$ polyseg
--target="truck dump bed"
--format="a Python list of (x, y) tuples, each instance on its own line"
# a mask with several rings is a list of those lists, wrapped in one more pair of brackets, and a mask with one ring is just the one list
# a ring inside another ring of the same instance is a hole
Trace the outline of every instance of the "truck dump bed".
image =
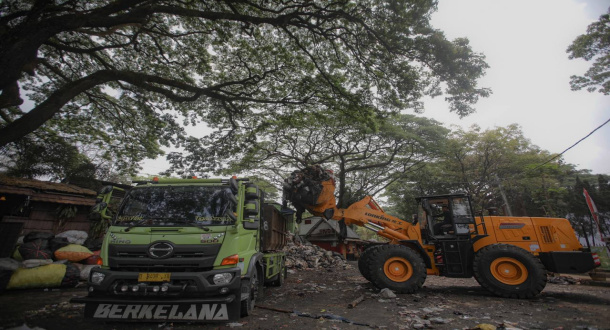
[(262, 251), (264, 252), (281, 250), (287, 244), (286, 225), (288, 219), (279, 211), (277, 207), (271, 204), (265, 204), (263, 210), (263, 221), (261, 230), (262, 234)]

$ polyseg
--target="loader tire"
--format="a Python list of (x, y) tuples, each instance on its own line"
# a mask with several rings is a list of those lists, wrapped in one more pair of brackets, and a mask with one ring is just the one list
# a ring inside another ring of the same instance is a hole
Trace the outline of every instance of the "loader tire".
[(508, 298), (531, 298), (536, 296), (545, 288), (547, 281), (546, 271), (540, 260), (524, 249), (512, 245), (504, 244), (495, 244), (485, 247), (477, 252), (474, 259), (473, 268), (475, 279), (485, 288), (496, 295)]
[(368, 248), (364, 250), (358, 261), (358, 268), (361, 274), (366, 280), (371, 281), (368, 264), (370, 264), (371, 260), (371, 256), (375, 250), (379, 248), (379, 247), (383, 245), (376, 245)]
[(373, 250), (370, 255), (368, 265), (368, 274), (372, 283), (379, 289), (388, 288), (398, 293), (414, 293), (422, 287), (427, 275), (426, 267), (422, 258), (419, 253), (405, 246), (399, 245), (381, 245)]

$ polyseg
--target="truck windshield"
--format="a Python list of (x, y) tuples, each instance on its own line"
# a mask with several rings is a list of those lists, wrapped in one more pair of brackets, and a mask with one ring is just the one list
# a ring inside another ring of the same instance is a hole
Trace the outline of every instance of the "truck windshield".
[(232, 193), (228, 187), (177, 186), (166, 186), (152, 187), (148, 186), (144, 188), (134, 188), (129, 192), (119, 210), (115, 223), (116, 225), (135, 226), (173, 226), (177, 225), (182, 226), (189, 223), (206, 226), (221, 225), (230, 225), (235, 223), (225, 214), (233, 207), (227, 195)]

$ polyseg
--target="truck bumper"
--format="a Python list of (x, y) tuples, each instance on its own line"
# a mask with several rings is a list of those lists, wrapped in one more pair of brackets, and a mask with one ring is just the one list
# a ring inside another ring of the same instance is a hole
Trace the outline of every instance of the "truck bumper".
[[(205, 321), (223, 321), (236, 320), (240, 317), (241, 297), (241, 272), (239, 268), (231, 268), (199, 272), (176, 272), (170, 273), (170, 277), (161, 282), (143, 282), (138, 280), (140, 272), (130, 272), (101, 269), (95, 269), (94, 272), (103, 274), (103, 280), (98, 283), (89, 282), (89, 296), (71, 299), (71, 303), (85, 303), (85, 317), (110, 321), (126, 321), (130, 320), (149, 321), (182, 321), (186, 322)], [(227, 283), (219, 285), (213, 283), (213, 276), (221, 273), (229, 273), (233, 275), (231, 280)]]
[(597, 267), (593, 257), (593, 253), (581, 251), (574, 251), (572, 252), (546, 252), (538, 254), (540, 259), (548, 271), (559, 273), (585, 273)]
[(161, 299), (119, 299), (107, 297), (91, 297), (75, 298), (70, 301), (74, 303), (85, 303), (84, 317), (89, 318), (99, 319), (107, 321), (127, 321), (131, 320), (163, 322), (168, 321), (176, 322), (219, 321), (228, 321), (240, 319), (240, 304), (239, 295), (232, 294), (221, 298)]

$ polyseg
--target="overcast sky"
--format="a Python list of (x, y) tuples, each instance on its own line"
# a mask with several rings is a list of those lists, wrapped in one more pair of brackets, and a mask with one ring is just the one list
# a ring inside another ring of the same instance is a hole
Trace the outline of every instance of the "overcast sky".
[[(584, 73), (591, 64), (583, 60), (569, 60), (566, 49), (577, 36), (585, 33), (588, 25), (596, 20), (610, 7), (610, 0), (439, 0), (439, 11), (432, 16), (432, 26), (445, 32), (447, 38), (467, 37), (475, 51), (484, 53), (490, 66), (485, 77), (480, 82), (480, 86), (490, 87), (494, 92), (489, 98), (483, 99), (476, 105), (477, 112), (461, 120), (454, 114), (448, 112), (448, 107), (441, 97), (426, 103), (426, 111), (423, 115), (448, 124), (456, 124), (466, 128), (475, 123), (486, 129), (516, 123), (522, 127), (524, 134), (534, 144), (553, 153), (560, 153), (582, 138), (610, 118), (610, 96), (582, 91), (575, 92), (570, 90), (569, 81), (571, 75)], [(577, 165), (581, 169), (590, 169), (595, 173), (610, 174), (610, 123), (564, 154), (564, 161)]]
[[(566, 49), (577, 36), (585, 33), (588, 25), (598, 19), (610, 5), (610, 0), (439, 0), (439, 11), (432, 16), (433, 27), (443, 30), (449, 39), (467, 37), (475, 51), (485, 53), (490, 68), (479, 84), (493, 89), (493, 94), (476, 105), (477, 112), (461, 120), (449, 110), (442, 97), (426, 102), (425, 117), (431, 117), (448, 125), (455, 124), (466, 128), (476, 123), (485, 129), (517, 123), (522, 127), (525, 136), (538, 146), (553, 153), (560, 153), (610, 118), (610, 97), (584, 91), (575, 92), (570, 90), (569, 77), (575, 74), (583, 74), (591, 64), (583, 60), (569, 60)], [(563, 155), (565, 161), (576, 165), (581, 169), (589, 169), (596, 173), (610, 174), (610, 123)], [(143, 173), (153, 174), (167, 169), (167, 162), (150, 160), (143, 163)]]

